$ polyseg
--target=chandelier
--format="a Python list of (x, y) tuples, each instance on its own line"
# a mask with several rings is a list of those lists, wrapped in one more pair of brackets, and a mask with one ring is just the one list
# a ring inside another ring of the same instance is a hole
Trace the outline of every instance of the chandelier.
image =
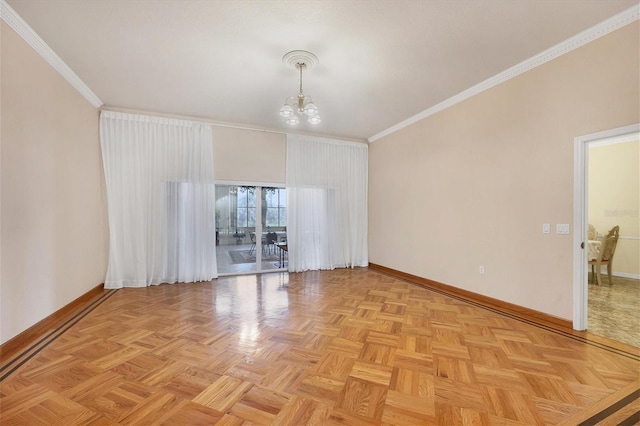
[(312, 124), (317, 124), (321, 122), (320, 116), (318, 114), (318, 109), (310, 96), (304, 94), (302, 79), (303, 70), (307, 70), (318, 63), (318, 59), (313, 53), (301, 50), (294, 50), (284, 55), (283, 62), (299, 70), (299, 78), (300, 84), (299, 89), (299, 93), (295, 96), (288, 97), (280, 109), (279, 113), (284, 119), (286, 123), (293, 126), (299, 123), (298, 115), (307, 117), (307, 121)]

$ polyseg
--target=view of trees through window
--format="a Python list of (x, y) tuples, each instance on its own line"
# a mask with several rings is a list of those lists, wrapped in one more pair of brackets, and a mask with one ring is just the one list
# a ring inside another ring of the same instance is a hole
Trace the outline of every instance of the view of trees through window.
[(286, 189), (282, 188), (263, 188), (263, 192), (265, 193), (266, 205), (266, 219), (264, 225), (270, 227), (282, 227), (286, 226)]
[(255, 227), (255, 214), (256, 200), (255, 187), (239, 186), (237, 193), (237, 227)]
[[(282, 227), (286, 226), (286, 189), (282, 188), (266, 187), (262, 187), (262, 216), (263, 226), (270, 227)], [(256, 227), (256, 222), (255, 210), (256, 206), (256, 187), (240, 186), (237, 192), (237, 227)]]

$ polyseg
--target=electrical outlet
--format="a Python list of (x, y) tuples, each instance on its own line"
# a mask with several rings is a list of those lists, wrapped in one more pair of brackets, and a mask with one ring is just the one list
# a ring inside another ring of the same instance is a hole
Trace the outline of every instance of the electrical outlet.
[(486, 274), (485, 273), (485, 267), (481, 265), (480, 267), (479, 265), (479, 273), (482, 275)]

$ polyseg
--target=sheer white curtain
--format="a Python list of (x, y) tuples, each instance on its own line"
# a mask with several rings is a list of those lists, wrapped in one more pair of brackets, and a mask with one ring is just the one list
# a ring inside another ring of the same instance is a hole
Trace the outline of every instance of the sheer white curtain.
[(289, 271), (294, 272), (342, 267), (368, 266), (367, 192), (368, 174), (368, 145), (339, 141), (330, 139), (306, 136), (287, 135), (286, 177), (287, 195), (287, 238), (289, 249)]
[(163, 283), (205, 281), (217, 277), (215, 250), (215, 191), (213, 175), (213, 146), (211, 126), (202, 123), (106, 111), (102, 111), (100, 119), (100, 137), (107, 191), (110, 236), (109, 259), (105, 288), (141, 287)]

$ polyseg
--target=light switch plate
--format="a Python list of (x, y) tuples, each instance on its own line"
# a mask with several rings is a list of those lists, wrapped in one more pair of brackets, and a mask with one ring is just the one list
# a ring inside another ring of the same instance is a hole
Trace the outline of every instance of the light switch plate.
[(556, 233), (559, 234), (566, 235), (570, 234), (570, 229), (569, 224), (557, 224), (556, 227)]
[(543, 224), (542, 229), (543, 234), (550, 234), (550, 224)]

